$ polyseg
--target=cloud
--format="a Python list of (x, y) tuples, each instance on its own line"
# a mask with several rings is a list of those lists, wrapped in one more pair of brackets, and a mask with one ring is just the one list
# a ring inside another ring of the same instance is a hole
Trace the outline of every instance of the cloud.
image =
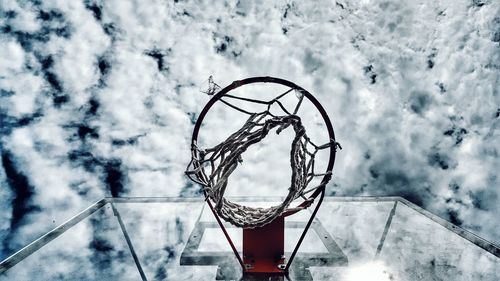
[[(188, 182), (183, 173), (190, 157), (190, 139), (193, 122), (209, 98), (199, 92), (199, 85), (211, 74), (220, 86), (249, 76), (266, 75), (281, 77), (296, 82), (317, 96), (332, 118), (338, 139), (344, 148), (338, 155), (333, 182), (327, 187), (330, 195), (400, 195), (493, 241), (500, 241), (500, 231), (494, 222), (500, 213), (498, 171), (500, 167), (498, 138), (499, 108), (498, 21), (493, 2), (471, 5), (468, 1), (448, 2), (428, 1), (423, 5), (407, 1), (341, 1), (318, 4), (306, 2), (245, 2), (231, 3), (140, 1), (43, 1), (30, 4), (5, 1), (1, 5), (0, 36), (0, 87), (1, 149), (5, 159), (1, 180), (3, 198), (0, 209), (5, 220), (15, 221), (16, 198), (21, 190), (11, 186), (12, 176), (22, 178), (30, 194), (29, 205), (40, 212), (25, 212), (22, 225), (11, 243), (25, 244), (103, 196), (193, 196), (199, 194), (198, 187)], [(289, 141), (284, 135), (268, 151), (276, 172), (268, 174), (269, 165), (259, 165), (258, 158), (248, 157), (241, 172), (246, 177), (232, 179), (234, 184), (248, 187), (262, 180), (266, 185), (288, 183), (287, 154)], [(222, 109), (214, 117), (209, 134), (221, 139), (240, 125), (241, 115)], [(322, 132), (314, 112), (305, 112), (304, 122), (311, 135)], [(2, 238), (14, 229), (2, 222)], [(0, 255), (7, 256), (14, 249), (6, 249)], [(253, 190), (262, 195), (266, 190)]]

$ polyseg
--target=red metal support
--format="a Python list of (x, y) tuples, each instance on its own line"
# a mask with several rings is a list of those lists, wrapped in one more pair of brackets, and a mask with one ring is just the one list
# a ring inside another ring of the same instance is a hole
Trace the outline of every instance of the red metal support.
[(250, 229), (243, 229), (243, 260), (245, 273), (284, 273), (285, 264), (284, 249), (284, 234), (285, 221), (284, 216), (279, 216), (270, 223), (261, 227)]

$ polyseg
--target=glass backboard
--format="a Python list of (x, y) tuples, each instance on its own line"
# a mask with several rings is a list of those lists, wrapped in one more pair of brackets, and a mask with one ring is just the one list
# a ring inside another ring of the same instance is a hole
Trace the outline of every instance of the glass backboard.
[[(0, 280), (256, 280), (243, 275), (236, 259), (209, 209), (201, 198), (104, 198), (68, 221), (7, 258), (0, 263)], [(430, 213), (400, 197), (326, 197), (292, 265), (288, 276), (273, 278), (277, 280), (500, 280), (500, 252), (499, 247)], [(307, 210), (286, 218), (285, 229), (285, 251), (291, 252), (310, 214)], [(253, 198), (232, 198), (246, 205), (263, 205), (277, 203), (280, 198)], [(228, 231), (240, 252), (242, 245), (242, 229), (227, 225)]]

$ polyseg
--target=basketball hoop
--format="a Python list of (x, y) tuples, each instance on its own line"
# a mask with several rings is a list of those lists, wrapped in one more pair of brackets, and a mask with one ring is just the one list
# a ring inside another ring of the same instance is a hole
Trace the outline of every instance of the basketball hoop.
[[(325, 186), (331, 178), (338, 144), (335, 140), (333, 128), (326, 112), (318, 101), (306, 90), (287, 80), (271, 77), (254, 77), (234, 82), (214, 95), (214, 90), (210, 89), (206, 92), (213, 96), (200, 113), (193, 130), (191, 151), (192, 157), (185, 174), (193, 181), (202, 186), (208, 204), (242, 267), (244, 272), (265, 273), (286, 273), (304, 237), (312, 222), (325, 194)], [(253, 144), (260, 142), (271, 131), (275, 129), (278, 134), (287, 127), (292, 127), (295, 134), (291, 147), (290, 160), (292, 171), (289, 193), (281, 204), (266, 208), (248, 207), (229, 201), (224, 197), (229, 177), (242, 160), (242, 154)], [(244, 125), (221, 143), (213, 147), (204, 149), (198, 146), (198, 134), (206, 114), (215, 103), (219, 101), (233, 109), (250, 116)], [(309, 207), (319, 195), (318, 203), (287, 263), (284, 256), (284, 218)], [(307, 134), (301, 119), (297, 113), (305, 97), (312, 103), (321, 115), (327, 130), (329, 141), (320, 145), (313, 143)], [(261, 100), (233, 95), (229, 93), (237, 88), (254, 83), (271, 83), (283, 85), (290, 89), (269, 100)], [(243, 260), (239, 255), (220, 218), (238, 227), (243, 228)], [(329, 158), (326, 171), (318, 174), (315, 170), (315, 155), (322, 150), (329, 150)], [(264, 105), (266, 109), (259, 112), (250, 112), (233, 104), (229, 100), (236, 100)], [(298, 93), (298, 100), (293, 110), (288, 110), (280, 100), (292, 92)], [(266, 247), (256, 241), (265, 236), (268, 240), (275, 239), (278, 243), (271, 243)], [(278, 105), (285, 115), (277, 115), (270, 112), (273, 105)], [(315, 177), (322, 177), (320, 184), (313, 187), (308, 186)], [(304, 200), (296, 206), (290, 209), (290, 204), (296, 200)], [(211, 76), (209, 81), (215, 85)]]

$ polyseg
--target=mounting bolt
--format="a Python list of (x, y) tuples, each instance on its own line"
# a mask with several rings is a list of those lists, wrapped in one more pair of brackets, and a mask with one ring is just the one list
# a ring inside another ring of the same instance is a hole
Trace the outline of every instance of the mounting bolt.
[(244, 267), (245, 265), (245, 269), (248, 269), (246, 270), (251, 269), (254, 267), (252, 264), (245, 264)]
[(280, 264), (277, 266), (280, 270), (284, 270), (286, 268), (286, 264)]

